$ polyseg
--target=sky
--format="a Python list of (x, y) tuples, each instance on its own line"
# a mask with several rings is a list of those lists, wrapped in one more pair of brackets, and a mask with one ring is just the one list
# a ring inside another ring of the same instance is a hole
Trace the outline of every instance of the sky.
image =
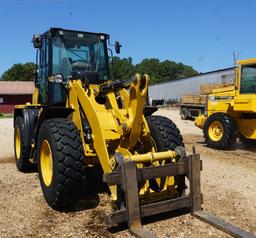
[(233, 51), (236, 59), (242, 59), (256, 57), (256, 34), (255, 27), (256, 19), (255, 14), (256, 0), (154, 0), (118, 0), (31, 0), (0, 0), (0, 75), (6, 70), (16, 63), (35, 62), (35, 51), (31, 42), (33, 33), (43, 33), (51, 27), (57, 27), (76, 30), (109, 33), (113, 43), (118, 39), (122, 45), (120, 57), (132, 57), (134, 65), (145, 58), (158, 58), (162, 61), (171, 60), (189, 65), (200, 72), (206, 72), (234, 66)]

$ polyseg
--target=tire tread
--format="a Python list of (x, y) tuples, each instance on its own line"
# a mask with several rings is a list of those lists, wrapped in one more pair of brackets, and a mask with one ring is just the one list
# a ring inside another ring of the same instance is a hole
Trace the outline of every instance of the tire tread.
[(163, 138), (163, 141), (165, 145), (165, 150), (173, 150), (178, 146), (183, 146), (184, 148), (183, 138), (174, 122), (167, 118), (162, 116), (148, 116), (147, 119), (149, 123), (155, 125), (161, 133)]
[(57, 156), (58, 169), (57, 173), (57, 184), (54, 198), (50, 201), (46, 199), (48, 203), (51, 207), (56, 208), (65, 207), (73, 205), (79, 198), (86, 184), (85, 168), (84, 157), (84, 153), (81, 139), (78, 131), (74, 124), (67, 119), (59, 118), (56, 118), (47, 120), (43, 123), (42, 128), (47, 127), (49, 128), (53, 136), (52, 137), (57, 148), (52, 148), (52, 150), (56, 150)]
[[(229, 149), (235, 144), (237, 136), (236, 130), (236, 126), (234, 121), (228, 114), (222, 113), (215, 113), (210, 116), (207, 120), (204, 126), (203, 130), (205, 141), (208, 147), (216, 149), (219, 149), (224, 150)], [(210, 124), (214, 121), (218, 121), (222, 123), (224, 129), (224, 133), (223, 138), (219, 141), (216, 142), (211, 140), (209, 136), (208, 131)]]

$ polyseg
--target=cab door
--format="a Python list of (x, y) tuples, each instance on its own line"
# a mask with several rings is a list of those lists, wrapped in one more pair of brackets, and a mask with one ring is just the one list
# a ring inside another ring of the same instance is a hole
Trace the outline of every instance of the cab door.
[(36, 81), (36, 86), (39, 90), (39, 103), (44, 104), (46, 104), (48, 100), (48, 89), (48, 74), (49, 66), (48, 57), (49, 49), (48, 44), (48, 40), (44, 38), (42, 38), (42, 46), (39, 52), (39, 65), (37, 83)]
[(241, 69), (241, 77), (240, 90), (240, 94), (255, 94), (256, 92), (256, 65), (249, 65), (247, 66), (243, 66)]
[(248, 112), (248, 113), (256, 111), (256, 64), (251, 64), (249, 65), (242, 65), (240, 69), (240, 81), (239, 94), (235, 97), (234, 102), (234, 109), (235, 111)]

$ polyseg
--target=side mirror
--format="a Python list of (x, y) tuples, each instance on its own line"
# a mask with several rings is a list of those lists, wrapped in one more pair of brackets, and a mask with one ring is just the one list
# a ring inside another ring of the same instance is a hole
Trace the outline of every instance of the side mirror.
[(42, 47), (42, 39), (40, 34), (34, 34), (33, 37), (32, 41), (33, 43), (34, 48), (37, 48), (38, 49)]
[(121, 49), (122, 45), (120, 45), (119, 41), (116, 41), (115, 44), (115, 50), (118, 55), (120, 52), (120, 47)]

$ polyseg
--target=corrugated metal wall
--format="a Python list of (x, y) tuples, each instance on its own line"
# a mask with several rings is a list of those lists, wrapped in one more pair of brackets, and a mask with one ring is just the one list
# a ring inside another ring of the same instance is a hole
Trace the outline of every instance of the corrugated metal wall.
[(199, 94), (200, 90), (200, 84), (221, 83), (234, 83), (235, 73), (234, 67), (222, 70), (214, 71), (202, 74), (192, 77), (181, 79), (173, 81), (151, 85), (149, 88), (149, 96), (152, 100), (157, 99), (163, 99), (166, 101), (171, 100), (175, 100), (179, 101), (182, 95), (191, 94)]

